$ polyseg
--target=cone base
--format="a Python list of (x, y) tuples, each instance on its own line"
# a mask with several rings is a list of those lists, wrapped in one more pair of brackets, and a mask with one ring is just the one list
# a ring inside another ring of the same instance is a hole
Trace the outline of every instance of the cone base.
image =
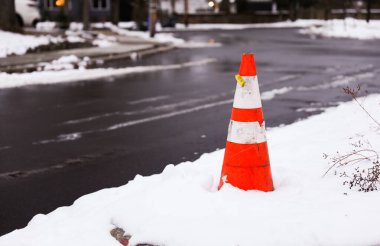
[(251, 190), (272, 191), (274, 190), (269, 160), (268, 150), (266, 142), (255, 144), (238, 144), (227, 141), (220, 183), (218, 189), (220, 189), (225, 182), (244, 190)]

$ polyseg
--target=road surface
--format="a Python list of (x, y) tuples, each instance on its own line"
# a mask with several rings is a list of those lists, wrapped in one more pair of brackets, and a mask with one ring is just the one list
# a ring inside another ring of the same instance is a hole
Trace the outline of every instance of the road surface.
[(92, 81), (52, 85), (32, 86), (0, 90), (0, 235), (25, 226), (36, 213), (48, 213), (58, 207), (70, 205), (80, 196), (101, 189), (125, 184), (137, 174), (148, 175), (161, 172), (167, 164), (195, 160), (202, 154), (224, 147), (235, 85), (234, 76), (239, 69), (240, 55), (244, 52), (254, 52), (256, 60), (267, 128), (293, 122), (319, 112), (325, 108), (350, 99), (342, 90), (343, 86), (362, 84), (362, 91), (367, 90), (371, 93), (379, 92), (380, 62), (380, 41), (365, 41), (334, 39), (314, 39), (297, 33), (297, 29), (251, 29), (231, 31), (212, 30), (197, 32), (179, 32), (175, 35), (185, 39), (200, 42), (221, 43), (221, 47), (178, 49), (137, 61), (116, 61), (107, 65), (118, 67), (137, 65), (154, 65), (177, 64), (208, 59), (216, 59), (211, 63), (168, 70), (129, 75)]

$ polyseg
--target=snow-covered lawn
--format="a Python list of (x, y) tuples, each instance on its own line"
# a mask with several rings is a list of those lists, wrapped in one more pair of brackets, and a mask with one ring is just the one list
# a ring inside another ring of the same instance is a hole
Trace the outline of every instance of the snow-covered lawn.
[(320, 24), (322, 25), (313, 25), (307, 28), (299, 31), (303, 34), (308, 34), (312, 36), (321, 36), (335, 38), (341, 38), (364, 39), (380, 39), (380, 20), (371, 20), (368, 24), (365, 20), (361, 20), (350, 18), (346, 18), (345, 20), (337, 19), (327, 21)]
[[(0, 246), (34, 245), (39, 246), (64, 245), (112, 245), (116, 246), (120, 245), (110, 234), (110, 230), (116, 227), (122, 228), (131, 236), (130, 245), (145, 243), (170, 246), (187, 245), (227, 245), (376, 245), (380, 244), (380, 235), (378, 225), (380, 218), (380, 198), (379, 191), (365, 193), (357, 191), (357, 187), (350, 189), (341, 183), (347, 179), (338, 175), (347, 169), (334, 167), (326, 176), (322, 176), (331, 164), (322, 154), (337, 155), (336, 151), (346, 153), (357, 147), (358, 140), (369, 145), (375, 150), (380, 150), (380, 130), (355, 102), (348, 102), (329, 109), (324, 113), (283, 127), (273, 128), (268, 131), (268, 141), (275, 188), (275, 192), (243, 191), (228, 185), (217, 191), (223, 156), (223, 149), (204, 155), (194, 162), (185, 162), (176, 166), (168, 165), (161, 174), (144, 177), (137, 175), (134, 180), (121, 187), (102, 190), (79, 198), (72, 206), (59, 208), (48, 215), (36, 215), (26, 228), (15, 231), (0, 238)], [(380, 95), (371, 95), (364, 100), (360, 99), (365, 107), (378, 119), (380, 118)], [(368, 162), (357, 163), (358, 167), (366, 167), (372, 163)]]
[(26, 53), (28, 49), (32, 49), (42, 45), (47, 45), (51, 43), (59, 43), (65, 41), (61, 38), (57, 37), (46, 36), (48, 35), (38, 36), (26, 35), (9, 32), (3, 31), (0, 30), (0, 58), (9, 56), (10, 55), (22, 55)]
[(287, 21), (271, 23), (239, 24), (192, 24), (187, 27), (180, 23), (176, 25), (176, 28), (166, 28), (163, 30), (189, 31), (202, 30), (206, 31), (211, 29), (228, 30), (240, 30), (252, 28), (301, 28), (300, 33), (311, 35), (312, 37), (319, 36), (338, 38), (368, 39), (380, 39), (380, 20), (371, 20), (369, 24), (364, 20), (360, 20), (352, 18), (346, 18), (345, 20), (337, 19), (327, 21), (312, 19), (308, 20), (304, 19), (300, 19), (293, 22), (291, 21)]
[[(126, 36), (136, 37), (140, 38), (144, 40), (161, 43), (171, 43), (175, 45), (179, 45), (184, 43), (185, 41), (182, 39), (174, 37), (174, 35), (170, 33), (156, 33), (153, 39), (149, 36), (149, 32), (137, 31), (128, 30), (115, 25), (111, 23), (99, 23), (96, 28), (107, 28), (113, 32), (119, 35)], [(160, 25), (157, 25), (158, 29), (159, 29)]]
[(293, 22), (291, 21), (286, 21), (270, 23), (264, 23), (242, 24), (215, 23), (201, 24), (203, 23), (197, 24), (191, 24), (187, 27), (180, 23), (176, 24), (176, 28), (164, 28), (164, 30), (177, 30), (184, 31), (188, 30), (190, 31), (201, 30), (205, 30), (205, 31), (213, 29), (224, 30), (240, 30), (254, 28), (303, 28), (312, 26), (317, 25), (321, 25), (325, 22), (322, 20), (317, 20), (313, 19), (309, 20), (301, 19)]
[[(90, 62), (90, 58), (86, 57), (82, 59), (74, 55), (69, 55), (67, 56), (63, 56), (51, 62), (41, 62), (38, 70), (43, 71), (54, 71), (71, 70), (77, 68), (81, 70), (86, 69), (87, 66)], [(8, 75), (5, 72), (4, 74), (0, 73), (0, 78), (2, 74), (4, 76)], [(0, 87), (1, 89), (1, 84)]]

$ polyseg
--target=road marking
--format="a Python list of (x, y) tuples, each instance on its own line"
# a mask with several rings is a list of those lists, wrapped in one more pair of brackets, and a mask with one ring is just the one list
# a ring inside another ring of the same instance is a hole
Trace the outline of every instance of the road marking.
[(138, 100), (128, 102), (128, 104), (132, 105), (141, 104), (139, 103), (153, 102), (166, 99), (170, 97), (166, 95), (167, 96), (159, 96), (155, 97), (145, 98)]
[(58, 137), (54, 139), (50, 139), (34, 142), (32, 143), (33, 145), (46, 144), (54, 142), (61, 142), (74, 141), (82, 137), (82, 133), (77, 132), (77, 133), (62, 134), (58, 136)]
[(62, 123), (63, 125), (70, 124), (75, 124), (93, 121), (98, 119), (110, 117), (115, 116), (128, 116), (155, 112), (162, 111), (175, 110), (175, 108), (183, 106), (187, 106), (192, 105), (196, 103), (200, 103), (221, 98), (233, 93), (233, 91), (232, 91), (228, 93), (222, 93), (201, 98), (197, 98), (185, 100), (180, 102), (173, 103), (161, 105), (154, 107), (150, 106), (140, 110), (132, 111), (119, 111), (97, 115), (66, 121)]
[(162, 119), (169, 118), (176, 116), (194, 112), (201, 110), (210, 108), (222, 105), (229, 104), (233, 102), (233, 99), (227, 99), (229, 100), (225, 100), (213, 103), (206, 104), (204, 105), (191, 108), (177, 111), (169, 113), (156, 116), (149, 117), (137, 120), (134, 120), (121, 123), (113, 125), (105, 129), (99, 131), (111, 131), (126, 127), (154, 121)]
[(12, 147), (10, 146), (2, 146), (1, 148), (0, 146), (0, 151), (4, 150), (9, 149)]
[(81, 165), (87, 165), (91, 164), (90, 160), (95, 159), (100, 157), (100, 154), (96, 154), (92, 155), (84, 155), (77, 158), (75, 158), (67, 159), (60, 163), (51, 166), (27, 170), (18, 170), (1, 173), (0, 174), (0, 179), (22, 178), (47, 172), (61, 169), (65, 168), (78, 166)]
[[(75, 132), (66, 134), (62, 134), (57, 137), (56, 138), (33, 142), (33, 144), (43, 144), (64, 142), (77, 140), (88, 134), (111, 131), (131, 126), (163, 119), (169, 118), (210, 108), (227, 104), (233, 103), (234, 99), (229, 99), (206, 104), (187, 109), (179, 110), (168, 113), (136, 120), (127, 121), (122, 123), (115, 124), (103, 129), (83, 131), (81, 132)], [(229, 93), (222, 93), (218, 95), (209, 96), (204, 98), (191, 99), (177, 103), (162, 105), (155, 107), (149, 107), (142, 110), (135, 111), (117, 112), (110, 113), (73, 120), (67, 121), (62, 124), (74, 124), (92, 121), (97, 119), (119, 115), (133, 115), (164, 110), (172, 110), (178, 107), (196, 103), (220, 98), (228, 95), (233, 93), (233, 90)], [(273, 97), (266, 99), (270, 100), (278, 94), (282, 94), (288, 92), (288, 91), (281, 93), (274, 93)], [(66, 136), (79, 136), (76, 138), (66, 138)]]
[[(91, 130), (80, 132), (69, 133), (60, 135), (56, 138), (33, 142), (34, 145), (64, 142), (77, 140), (88, 134), (103, 132), (111, 131), (131, 126), (163, 119), (174, 117), (176, 116), (194, 112), (227, 104), (232, 104), (233, 99), (225, 100), (207, 104), (201, 106), (197, 106), (192, 108), (180, 110), (169, 113), (159, 115), (145, 118), (137, 120), (128, 121), (110, 126), (106, 128), (95, 130)], [(78, 136), (75, 138), (71, 137), (73, 136)]]

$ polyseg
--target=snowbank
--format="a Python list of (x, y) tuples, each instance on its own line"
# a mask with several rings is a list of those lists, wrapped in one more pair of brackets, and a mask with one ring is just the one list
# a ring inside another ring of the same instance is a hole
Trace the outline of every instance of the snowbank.
[(312, 26), (300, 31), (300, 33), (310, 35), (314, 37), (317, 36), (321, 36), (333, 38), (348, 38), (365, 40), (368, 39), (380, 39), (380, 20), (372, 20), (368, 23), (364, 20), (359, 20), (351, 18), (347, 18), (344, 20), (340, 20), (336, 19), (327, 21), (322, 23), (322, 25)]
[[(42, 71), (38, 71), (30, 73), (14, 73), (10, 74), (6, 73), (0, 73), (0, 89), (11, 88), (31, 85), (35, 85), (65, 83), (69, 83), (81, 81), (88, 81), (103, 78), (110, 80), (110, 77), (116, 76), (120, 76), (128, 74), (158, 71), (165, 70), (180, 69), (185, 67), (198, 66), (210, 63), (215, 62), (215, 59), (209, 58), (177, 64), (127, 67), (114, 69), (115, 68), (108, 68), (86, 69), (86, 67), (90, 62), (89, 58), (78, 59), (80, 58), (72, 55), (62, 57), (50, 63), (40, 63)], [(131, 56), (132, 60), (135, 56), (132, 52)]]
[(44, 31), (48, 32), (56, 30), (58, 27), (57, 28), (57, 24), (56, 22), (48, 21), (41, 21), (43, 22), (38, 22), (36, 25), (36, 30), (40, 31)]
[[(115, 25), (109, 22), (104, 22), (100, 23), (95, 23), (90, 26), (96, 29), (108, 29), (116, 34), (121, 36), (125, 36), (136, 37), (146, 41), (162, 43), (170, 43), (174, 45), (181, 45), (186, 42), (182, 39), (174, 37), (174, 35), (170, 33), (156, 33), (154, 37), (155, 38), (151, 38), (148, 31), (142, 32), (144, 31), (135, 31), (127, 30), (136, 26), (133, 22), (123, 22), (118, 25)], [(114, 45), (117, 42), (114, 36), (98, 35), (92, 44), (102, 47)], [(70, 34), (71, 35), (77, 35), (82, 36), (86, 34), (83, 31), (83, 23), (72, 22), (70, 24), (69, 31), (66, 32), (66, 35)], [(161, 30), (161, 25), (157, 23), (156, 27), (157, 31)]]
[[(380, 131), (359, 107), (355, 102), (349, 102), (328, 110), (324, 113), (288, 126), (271, 129), (268, 133), (268, 140), (275, 188), (275, 192), (243, 191), (227, 185), (217, 191), (223, 156), (223, 150), (203, 155), (196, 162), (185, 162), (175, 166), (169, 164), (161, 174), (145, 177), (137, 175), (135, 179), (122, 187), (106, 189), (81, 197), (71, 207), (62, 207), (47, 215), (36, 215), (26, 228), (15, 231), (0, 238), (0, 245), (7, 246), (35, 245), (40, 246), (63, 245), (120, 245), (110, 234), (110, 230), (116, 227), (121, 227), (132, 236), (129, 244), (148, 243), (156, 245), (219, 245), (376, 245), (380, 243), (380, 236), (378, 228), (380, 200), (379, 191), (365, 193), (359, 192), (342, 185), (342, 178), (331, 173), (323, 177), (329, 165), (321, 154), (352, 150), (351, 143), (360, 140), (369, 141), (375, 151), (380, 149)], [(366, 98), (364, 105), (375, 117), (380, 118), (379, 102), (380, 95), (373, 95)]]
[(50, 43), (58, 43), (64, 41), (60, 38), (57, 38), (49, 36), (40, 36), (24, 35), (10, 32), (2, 31), (0, 29), (0, 57), (6, 57), (10, 55), (22, 55), (26, 53), (28, 49), (32, 49), (42, 45), (47, 45)]
[[(104, 27), (109, 29), (114, 32), (120, 35), (136, 37), (149, 41), (163, 43), (171, 43), (175, 45), (179, 45), (184, 43), (186, 42), (182, 39), (174, 37), (174, 35), (170, 33), (156, 33), (153, 39), (149, 36), (149, 32), (135, 31), (128, 30), (124, 29), (112, 24), (113, 23), (104, 23)], [(161, 25), (157, 25), (158, 27)]]
[(222, 24), (218, 23), (204, 24), (191, 24), (187, 27), (180, 23), (176, 24), (176, 28), (164, 28), (164, 30), (177, 30), (184, 31), (188, 30), (190, 31), (201, 30), (205, 30), (205, 31), (213, 29), (224, 30), (240, 30), (252, 28), (303, 28), (312, 26), (317, 25), (321, 25), (325, 22), (322, 20), (304, 20), (300, 19), (293, 22), (292, 21), (288, 21), (269, 23), (242, 24)]
[[(38, 64), (40, 65), (39, 70), (48, 71), (57, 71), (78, 69), (82, 70), (86, 68), (90, 62), (90, 58), (86, 57), (82, 59), (74, 55), (70, 55), (66, 56), (63, 56), (51, 62), (43, 62)], [(1, 78), (1, 74), (0, 72), (0, 76)], [(1, 89), (1, 84), (0, 87)]]
[(272, 23), (243, 24), (191, 24), (187, 27), (180, 23), (176, 24), (176, 28), (162, 28), (158, 22), (155, 29), (159, 32), (155, 34), (154, 38), (149, 37), (149, 32), (134, 31), (128, 30), (123, 29), (121, 25), (117, 26), (110, 23), (99, 23), (93, 27), (100, 28), (107, 28), (119, 35), (138, 37), (145, 40), (154, 42), (165, 43), (170, 43), (175, 46), (181, 48), (193, 48), (214, 47), (218, 47), (223, 46), (219, 43), (215, 43), (211, 42), (207, 43), (203, 42), (194, 42), (196, 41), (186, 42), (185, 40), (175, 37), (173, 33), (167, 32), (165, 31), (207, 31), (212, 29), (229, 30), (239, 30), (251, 28), (301, 28), (308, 27), (316, 25), (320, 25), (324, 22), (320, 20), (298, 20), (294, 22), (288, 21)]

